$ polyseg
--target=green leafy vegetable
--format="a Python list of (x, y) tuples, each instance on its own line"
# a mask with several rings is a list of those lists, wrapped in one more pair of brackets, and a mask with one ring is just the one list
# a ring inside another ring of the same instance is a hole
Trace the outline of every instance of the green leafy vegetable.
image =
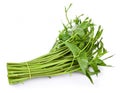
[[(97, 76), (100, 71), (98, 66), (107, 66), (104, 62), (105, 59), (102, 60), (101, 58), (105, 53), (106, 55), (107, 51), (104, 47), (101, 36), (103, 31), (103, 30), (100, 25), (98, 28), (96, 32), (95, 28), (95, 25), (89, 17), (85, 18), (82, 22), (82, 18), (80, 18), (84, 15), (76, 16), (74, 20), (69, 20), (68, 15), (68, 11), (71, 6), (71, 3), (70, 6), (67, 8), (65, 8), (65, 14), (68, 24), (63, 24), (64, 29), (60, 32), (58, 37), (55, 43), (51, 49), (50, 52), (45, 55), (41, 56), (37, 58), (26, 62), (16, 63), (7, 63), (7, 67), (8, 73), (9, 84), (14, 84), (24, 82), (24, 81), (32, 78), (41, 77), (50, 77), (59, 75), (66, 74), (74, 72), (79, 72), (87, 76), (93, 84), (93, 81), (90, 75), (92, 75), (96, 74)], [(90, 69), (91, 67), (93, 70), (92, 72)]]

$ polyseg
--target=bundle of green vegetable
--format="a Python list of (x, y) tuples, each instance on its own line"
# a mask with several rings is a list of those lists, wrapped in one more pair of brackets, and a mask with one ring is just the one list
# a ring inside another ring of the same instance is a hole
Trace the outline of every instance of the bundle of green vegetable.
[[(76, 17), (75, 19), (71, 20), (68, 19), (67, 13), (71, 5), (70, 3), (70, 6), (67, 8), (65, 8), (65, 12), (67, 21), (68, 23), (67, 25), (63, 24), (64, 28), (59, 34), (59, 35), (54, 45), (48, 54), (44, 55), (30, 61), (19, 63), (7, 63), (8, 74), (9, 84), (13, 84), (20, 83), (26, 80), (38, 77), (50, 77), (59, 75), (66, 74), (74, 72), (79, 72), (87, 76), (93, 84), (93, 82), (91, 76), (91, 75), (95, 74), (97, 75), (100, 71), (98, 67), (99, 66), (106, 66), (106, 65), (101, 57), (108, 52), (106, 50), (104, 47), (101, 36), (103, 30), (100, 25), (97, 30), (96, 32), (95, 29), (95, 25), (88, 17), (83, 20), (81, 18), (82, 15)], [(92, 71), (90, 70), (93, 69)]]

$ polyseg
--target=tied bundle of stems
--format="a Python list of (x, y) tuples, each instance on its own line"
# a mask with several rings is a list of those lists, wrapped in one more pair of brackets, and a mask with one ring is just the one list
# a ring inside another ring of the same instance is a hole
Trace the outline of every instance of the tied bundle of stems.
[[(76, 18), (72, 20), (69, 20), (68, 15), (68, 11), (72, 4), (71, 3), (67, 9), (65, 6), (65, 13), (68, 24), (63, 24), (64, 29), (60, 32), (58, 37), (54, 45), (48, 54), (44, 55), (32, 60), (26, 62), (18, 63), (7, 63), (8, 76), (9, 84), (23, 83), (26, 79), (27, 80), (38, 77), (50, 77), (59, 75), (66, 74), (74, 72), (79, 72), (87, 76), (93, 84), (93, 81), (90, 75), (92, 75), (96, 74), (97, 76), (100, 71), (98, 66), (107, 66), (101, 58), (103, 55), (107, 53), (107, 51), (104, 47), (101, 36), (103, 31), (103, 30), (100, 25), (98, 28), (95, 33), (95, 25), (90, 18), (86, 17), (83, 21), (80, 17), (84, 15), (76, 16)], [(92, 72), (91, 70), (92, 67)]]

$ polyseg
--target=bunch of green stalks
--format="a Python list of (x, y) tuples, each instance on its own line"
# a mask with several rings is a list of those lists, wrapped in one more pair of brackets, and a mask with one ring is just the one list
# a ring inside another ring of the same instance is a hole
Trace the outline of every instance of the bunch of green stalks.
[[(100, 66), (107, 66), (101, 58), (103, 55), (107, 53), (107, 51), (104, 47), (101, 36), (103, 31), (103, 30), (100, 25), (97, 30), (95, 29), (96, 27), (95, 25), (89, 17), (88, 19), (88, 17), (82, 20), (82, 18), (80, 18), (84, 15), (76, 16), (74, 20), (69, 20), (68, 15), (68, 11), (71, 6), (71, 3), (70, 6), (67, 8), (65, 8), (65, 13), (68, 24), (63, 24), (64, 29), (60, 32), (56, 41), (50, 52), (44, 55), (32, 60), (26, 62), (18, 63), (7, 63), (8, 76), (9, 84), (23, 83), (26, 79), (27, 80), (38, 77), (50, 77), (60, 75), (67, 74), (75, 72), (79, 72), (87, 76), (93, 84), (93, 81), (91, 75), (97, 74), (96, 75), (100, 72), (99, 67)], [(90, 70), (93, 69), (92, 71)]]

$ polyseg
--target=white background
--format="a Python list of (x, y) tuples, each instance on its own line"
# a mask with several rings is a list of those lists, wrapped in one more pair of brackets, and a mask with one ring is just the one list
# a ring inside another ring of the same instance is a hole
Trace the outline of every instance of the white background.
[[(120, 93), (120, 9), (120, 5), (119, 0), (0, 0), (0, 93), (34, 93), (32, 92), (39, 93), (104, 93), (102, 92), (109, 93)], [(10, 85), (8, 83), (7, 77), (6, 62), (20, 62), (29, 60), (37, 57), (43, 54), (47, 53), (52, 46), (58, 34), (58, 31), (62, 29), (62, 22), (66, 22), (64, 15), (64, 6), (68, 6), (70, 3), (74, 3), (69, 13), (70, 18), (74, 18), (76, 14), (77, 15), (83, 13), (93, 19), (96, 24), (101, 24), (104, 29), (103, 36), (104, 43), (109, 52), (109, 55), (114, 54), (116, 55), (112, 58), (107, 60), (106, 63), (114, 66), (109, 68), (107, 67), (102, 67), (101, 70), (102, 70), (98, 77), (94, 76), (92, 77), (94, 81), (94, 85), (92, 85), (88, 79), (84, 75), (74, 73), (72, 76), (68, 75), (64, 75), (51, 78), (52, 79), (46, 78), (42, 78), (34, 79), (24, 82), (24, 84)]]

